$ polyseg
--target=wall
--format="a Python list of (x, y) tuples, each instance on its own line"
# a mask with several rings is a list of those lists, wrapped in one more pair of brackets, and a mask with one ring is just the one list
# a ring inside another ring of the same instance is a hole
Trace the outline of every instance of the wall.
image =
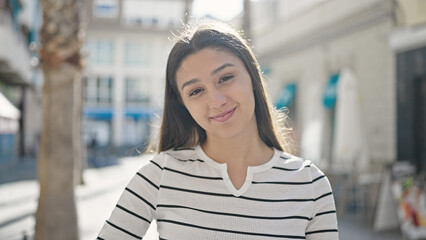
[[(369, 153), (370, 165), (394, 161), (396, 157), (395, 66), (395, 58), (388, 44), (388, 37), (394, 25), (393, 20), (393, 5), (388, 1), (327, 1), (318, 4), (293, 18), (282, 22), (278, 22), (270, 29), (266, 28), (255, 37), (255, 49), (262, 67), (270, 70), (268, 84), (272, 99), (276, 99), (282, 86), (290, 81), (296, 81), (298, 85), (298, 92), (296, 96), (297, 106), (297, 119), (296, 126), (301, 136), (309, 123), (318, 119), (323, 122), (331, 121), (322, 104), (322, 95), (330, 75), (337, 72), (344, 67), (350, 67), (359, 80), (360, 99), (362, 118), (362, 124), (365, 135), (366, 147), (364, 151)], [(329, 154), (323, 154), (323, 158), (330, 158)], [(323, 130), (330, 131), (325, 124)]]

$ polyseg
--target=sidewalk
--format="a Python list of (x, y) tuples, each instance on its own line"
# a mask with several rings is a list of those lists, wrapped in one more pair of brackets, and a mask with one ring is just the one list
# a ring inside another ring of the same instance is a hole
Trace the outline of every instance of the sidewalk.
[[(88, 169), (84, 172), (84, 176), (86, 183), (84, 186), (78, 186), (76, 190), (76, 196), (80, 236), (80, 240), (94, 240), (111, 212), (123, 190), (135, 173), (145, 164), (149, 161), (151, 156), (146, 155), (141, 157), (123, 158), (119, 160), (117, 165), (96, 169)], [(27, 180), (17, 182), (7, 183), (0, 185), (0, 239), (11, 240), (23, 240), (25, 235), (31, 239), (34, 234), (35, 220), (35, 216), (39, 191), (39, 186), (37, 180)], [(158, 239), (155, 229), (150, 230), (143, 240), (149, 240)]]
[[(87, 169), (84, 174), (86, 185), (77, 187), (76, 192), (77, 207), (79, 222), (80, 240), (91, 240), (96, 239), (96, 236), (111, 212), (124, 188), (136, 172), (151, 159), (151, 156), (146, 155), (141, 157), (123, 158), (119, 160), (117, 165), (96, 169)], [(39, 186), (37, 180), (27, 180), (17, 182), (0, 184), (0, 239), (11, 240), (22, 240), (26, 234), (31, 239), (34, 234), (35, 218), (34, 216), (37, 208), (37, 203), (39, 191)], [(402, 238), (398, 230), (378, 233), (372, 231), (359, 219), (348, 214), (343, 218), (339, 220), (339, 232), (341, 240), (363, 239), (364, 240), (397, 240)], [(148, 240), (158, 239), (155, 223), (143, 239)]]

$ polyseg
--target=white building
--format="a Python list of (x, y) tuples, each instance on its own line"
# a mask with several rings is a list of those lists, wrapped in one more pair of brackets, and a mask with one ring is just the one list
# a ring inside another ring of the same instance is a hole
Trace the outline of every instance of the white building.
[[(13, 161), (20, 155), (35, 155), (37, 150), (37, 145), (41, 124), (41, 114), (40, 110), (41, 102), (41, 91), (42, 81), (39, 75), (39, 71), (33, 68), (37, 63), (35, 48), (37, 41), (37, 32), (41, 25), (41, 13), (38, 1), (28, 0), (11, 0), (7, 1), (0, 1), (0, 94), (4, 96), (0, 108), (0, 163)], [(11, 111), (15, 113), (10, 115)]]
[(362, 148), (358, 156), (354, 156), (351, 162), (364, 160), (364, 168), (380, 167), (399, 158), (401, 149), (397, 139), (404, 134), (405, 130), (397, 128), (397, 112), (404, 109), (397, 108), (397, 55), (392, 44), (398, 37), (391, 37), (403, 29), (419, 32), (417, 39), (410, 49), (426, 46), (426, 42), (420, 32), (425, 32), (425, 4), (421, 1), (402, 1), (366, 0), (355, 1), (319, 0), (289, 1), (285, 0), (259, 0), (252, 3), (252, 27), (254, 47), (267, 78), (272, 99), (279, 105), (287, 105), (290, 111), (290, 117), (294, 120), (301, 153), (324, 165), (341, 163), (341, 155), (337, 156), (335, 137), (337, 116), (335, 104), (339, 94), (332, 94), (337, 86), (337, 80), (343, 69), (349, 69), (355, 78), (357, 103), (359, 107), (358, 120)]
[[(271, 98), (278, 107), (288, 107), (293, 121), (301, 156), (312, 160), (330, 176), (340, 214), (350, 200), (362, 207), (367, 221), (375, 219), (374, 228), (378, 230), (397, 226), (399, 218), (404, 235), (419, 234), (408, 218), (402, 221), (404, 215), (397, 216), (395, 202), (403, 201), (402, 190), (392, 192), (397, 200), (393, 202), (390, 187), (375, 191), (380, 186), (389, 186), (384, 177), (376, 179), (377, 173), (384, 173), (390, 163), (408, 161), (415, 165), (418, 173), (426, 169), (426, 0), (356, 0), (259, 0), (251, 2), (252, 34), (254, 49), (266, 77)], [(402, 188), (402, 180), (393, 182), (392, 189)], [(423, 231), (418, 239), (426, 237)], [(405, 210), (399, 206), (399, 214)], [(405, 226), (411, 226), (411, 230), (405, 230)], [(420, 183), (424, 183), (424, 178), (419, 178)], [(418, 214), (420, 208), (413, 207)], [(416, 178), (415, 174), (409, 176)]]
[(87, 3), (89, 22), (87, 31), (86, 46), (88, 54), (85, 76), (84, 94), (85, 100), (83, 112), (85, 120), (85, 135), (87, 143), (93, 142), (96, 138), (96, 145), (117, 148), (139, 147), (156, 133), (161, 113), (166, 59), (172, 44), (172, 31), (180, 27), (184, 16), (184, 1), (166, 0), (162, 1), (148, 0), (141, 1), (137, 0), (92, 0)]

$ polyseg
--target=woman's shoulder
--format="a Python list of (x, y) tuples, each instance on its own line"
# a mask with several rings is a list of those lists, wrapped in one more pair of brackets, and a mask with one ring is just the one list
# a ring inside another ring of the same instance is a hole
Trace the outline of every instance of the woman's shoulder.
[(309, 174), (314, 178), (318, 176), (324, 175), (324, 174), (315, 164), (315, 163), (310, 160), (305, 159), (286, 152), (279, 152), (279, 161), (276, 162), (275, 167), (278, 168), (289, 171), (296, 171)]
[(287, 152), (278, 151), (279, 160), (275, 163), (276, 167), (282, 167), (288, 169), (301, 170), (304, 168), (309, 168), (312, 164), (312, 162), (303, 158), (294, 155)]
[(158, 163), (162, 165), (163, 167), (171, 163), (189, 163), (200, 162), (204, 162), (204, 160), (200, 159), (196, 151), (196, 150), (195, 146), (194, 148), (186, 148), (172, 149), (164, 151), (161, 152), (154, 157), (153, 161)]

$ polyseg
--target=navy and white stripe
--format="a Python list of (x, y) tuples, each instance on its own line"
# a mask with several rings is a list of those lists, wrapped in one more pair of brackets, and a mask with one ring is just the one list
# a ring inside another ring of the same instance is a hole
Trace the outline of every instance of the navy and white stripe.
[(334, 201), (330, 185), (327, 178), (315, 165), (310, 162), (276, 150), (273, 158), (262, 166), (249, 167), (246, 181), (241, 189), (236, 190), (230, 181), (224, 165), (213, 161), (198, 147), (165, 152), (158, 155), (138, 172), (126, 188), (110, 218), (105, 224), (99, 235), (99, 239), (141, 239), (152, 221), (156, 219), (160, 239), (338, 239), (337, 221)]

